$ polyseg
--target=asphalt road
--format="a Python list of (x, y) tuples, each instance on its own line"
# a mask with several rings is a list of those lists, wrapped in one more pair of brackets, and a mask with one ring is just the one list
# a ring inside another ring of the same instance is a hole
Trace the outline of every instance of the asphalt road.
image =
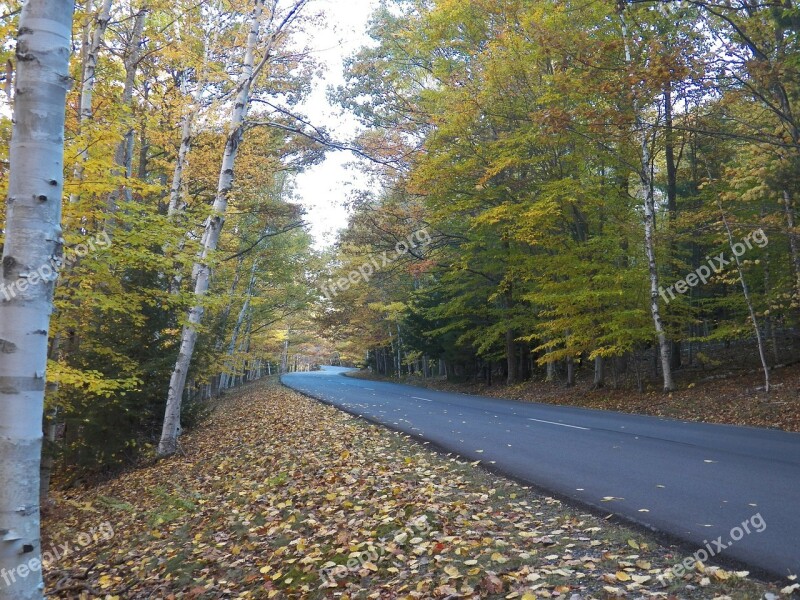
[(426, 439), (440, 447), (470, 459), (490, 463), (494, 468), (538, 487), (621, 516), (686, 542), (687, 549), (704, 550), (723, 559), (738, 561), (780, 577), (800, 573), (800, 434), (755, 428), (694, 423), (659, 418), (434, 391), (417, 387), (343, 377), (344, 368), (325, 367), (321, 372), (286, 374), (282, 382), (294, 389), (396, 429)]

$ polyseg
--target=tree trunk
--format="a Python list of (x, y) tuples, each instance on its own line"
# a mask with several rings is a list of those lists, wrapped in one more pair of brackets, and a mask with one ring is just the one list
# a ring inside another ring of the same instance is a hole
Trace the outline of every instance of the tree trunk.
[(505, 343), (507, 367), (507, 384), (515, 384), (518, 380), (517, 349), (517, 345), (515, 339), (516, 336), (514, 330), (507, 330), (505, 336)]
[[(667, 208), (669, 217), (668, 264), (670, 273), (674, 273), (675, 242), (673, 238), (675, 230), (675, 222), (678, 216), (677, 193), (677, 166), (675, 156), (675, 149), (673, 127), (673, 104), (671, 90), (671, 83), (667, 82), (664, 94), (665, 146), (665, 158), (667, 177), (666, 191), (667, 195)], [(670, 365), (673, 370), (681, 367), (681, 345), (680, 340), (671, 341), (670, 357)]]
[(252, 310), (248, 308), (248, 312), (246, 317), (244, 334), (239, 348), (239, 352), (242, 356), (242, 364), (240, 384), (246, 383), (247, 379), (248, 366), (249, 362), (248, 358), (251, 346), (252, 314)]
[[(666, 393), (675, 389), (671, 370), (669, 346), (664, 329), (658, 300), (659, 296), (659, 285), (654, 236), (656, 226), (655, 203), (653, 183), (651, 172), (651, 154), (649, 145), (650, 137), (647, 130), (647, 126), (641, 116), (638, 102), (634, 101), (634, 109), (641, 150), (641, 165), (639, 173), (640, 181), (644, 191), (645, 235), (645, 247), (648, 265), (650, 284), (650, 311), (654, 324), (662, 367), (663, 381), (663, 388)], [(631, 63), (631, 57), (627, 32), (627, 27), (622, 17), (623, 37), (625, 49), (626, 62)]]
[[(171, 182), (168, 209), (168, 216), (172, 218), (183, 211), (187, 205), (182, 198), (183, 174), (188, 162), (188, 155), (191, 148), (194, 115), (196, 111), (196, 103), (200, 86), (192, 97), (193, 102), (184, 112), (181, 121), (181, 140), (174, 168)], [(182, 91), (185, 95), (186, 90), (188, 74), (184, 72), (181, 84)]]
[(519, 344), (520, 356), (520, 378), (523, 382), (529, 380), (531, 376), (531, 353), (529, 343)]
[[(141, 42), (145, 19), (148, 9), (143, 6), (136, 14), (130, 38), (123, 61), (126, 74), (122, 95), (122, 102), (130, 113), (133, 113), (133, 105), (132, 101), (136, 74), (141, 56)], [(134, 147), (134, 128), (130, 124), (115, 152), (115, 163), (122, 168), (121, 172), (127, 180), (132, 176)], [(113, 213), (117, 208), (117, 199), (119, 194), (115, 192), (109, 195), (109, 211)], [(129, 186), (120, 186), (126, 201), (131, 201), (131, 194)]]
[[(774, 361), (774, 365), (780, 364), (780, 359), (779, 350), (775, 328), (773, 325), (771, 313), (770, 315), (768, 310), (765, 319), (765, 335), (770, 341)], [(765, 248), (763, 264), (763, 274), (764, 296), (769, 307), (771, 292), (771, 280), (770, 276), (771, 268), (771, 255), (768, 244)], [(762, 206), (762, 219), (766, 212)]]
[[(54, 457), (56, 442), (56, 433), (58, 425), (59, 406), (56, 404), (45, 418), (43, 423), (44, 443), (41, 460), (40, 475), (40, 503), (44, 504), (48, 500), (51, 476), (54, 465)], [(49, 343), (48, 360), (58, 361), (61, 342), (61, 333), (57, 332)], [(49, 381), (46, 385), (45, 392), (45, 405), (47, 400), (55, 398), (59, 388), (56, 382)]]
[(289, 339), (290, 332), (291, 331), (287, 330), (287, 338), (285, 339), (281, 356), (280, 373), (282, 374), (288, 372), (288, 361)]
[(567, 379), (566, 383), (567, 387), (573, 387), (575, 384), (575, 379), (574, 358), (570, 355), (566, 360)]
[(763, 339), (758, 323), (753, 305), (744, 276), (738, 254), (734, 250), (734, 243), (731, 230), (724, 213), (721, 203), (718, 198), (718, 203), (722, 216), (722, 220), (726, 230), (729, 246), (734, 257), (743, 291), (743, 294), (747, 305), (757, 341), (760, 358), (764, 375), (765, 385), (765, 390), (768, 394), (770, 388), (769, 369), (766, 357)]
[[(181, 140), (171, 182), (168, 209), (168, 216), (171, 220), (175, 220), (179, 214), (183, 213), (187, 205), (186, 201), (182, 199), (183, 177), (184, 171), (188, 163), (188, 155), (191, 148), (194, 111), (191, 106), (182, 117), (181, 134)], [(175, 295), (180, 292), (183, 276), (179, 268), (171, 279), (170, 292)], [(185, 246), (185, 239), (181, 239), (177, 248), (178, 253), (182, 252)]]
[(603, 388), (605, 384), (605, 364), (603, 356), (597, 356), (594, 361), (594, 375), (593, 386), (596, 388)]
[[(653, 183), (650, 173), (650, 153), (648, 136), (644, 128), (641, 133), (642, 165), (640, 176), (645, 196), (644, 206), (645, 220), (645, 245), (650, 283), (650, 311), (654, 323), (662, 369), (663, 381), (663, 388), (665, 392), (673, 391), (675, 387), (672, 376), (669, 344), (664, 329), (659, 306), (659, 284), (658, 271), (655, 252), (655, 242), (654, 237), (656, 224), (655, 213), (655, 203)], [(645, 126), (639, 119), (640, 126)]]
[[(97, 16), (95, 26), (88, 49), (86, 50), (82, 76), (78, 124), (79, 131), (83, 125), (93, 118), (93, 94), (95, 83), (95, 75), (98, 59), (99, 50), (105, 35), (110, 19), (110, 12), (112, 0), (103, 0)], [(88, 158), (88, 146), (80, 150), (77, 163), (74, 170), (74, 176), (76, 180), (81, 180), (83, 171), (83, 164)], [(74, 193), (70, 195), (70, 203), (78, 202), (79, 194)]]
[(183, 390), (197, 340), (197, 328), (202, 321), (204, 310), (202, 301), (209, 288), (210, 276), (209, 257), (216, 249), (223, 225), (228, 202), (228, 196), (233, 184), (235, 163), (243, 132), (244, 121), (250, 98), (250, 92), (255, 74), (255, 51), (258, 40), (264, 0), (256, 0), (249, 22), (250, 26), (238, 93), (232, 110), (227, 138), (220, 169), (218, 188), (212, 212), (206, 223), (201, 253), (194, 267), (196, 303), (189, 312), (188, 324), (183, 327), (180, 351), (171, 378), (161, 438), (158, 449), (159, 457), (175, 454), (180, 426), (180, 415)]
[(555, 381), (556, 376), (555, 361), (548, 361), (546, 364), (546, 377), (545, 381), (550, 382)]
[(41, 563), (39, 496), (43, 409), (48, 348), (48, 335), (55, 276), (52, 259), (61, 255), (61, 206), (63, 187), (63, 150), (66, 94), (69, 86), (69, 61), (71, 46), (73, 3), (67, 0), (29, 0), (22, 5), (16, 54), (18, 60), (12, 137), (1, 279), (0, 318), (0, 573), (16, 576), (0, 585), (0, 600), (39, 600), (44, 596), (41, 569), (29, 568), (27, 577), (18, 572), (21, 567)]
[(784, 208), (786, 216), (789, 242), (793, 268), (795, 276), (794, 280), (795, 286), (795, 295), (800, 300), (800, 247), (795, 229), (794, 209), (792, 205), (792, 199), (788, 191), (783, 190)]
[[(246, 291), (245, 300), (239, 313), (236, 324), (234, 326), (227, 353), (229, 357), (233, 357), (235, 353), (239, 333), (247, 315), (250, 307), (250, 303), (256, 279), (257, 269), (259, 262), (256, 258), (253, 263), (251, 270), (251, 277)], [(220, 389), (227, 389), (231, 376), (227, 371), (227, 369), (223, 369), (222, 378), (220, 385)]]
[(397, 335), (397, 371), (398, 377), (402, 377), (402, 369), (403, 363), (402, 359), (403, 353), (403, 348), (401, 332), (399, 323), (400, 322), (396, 323)]

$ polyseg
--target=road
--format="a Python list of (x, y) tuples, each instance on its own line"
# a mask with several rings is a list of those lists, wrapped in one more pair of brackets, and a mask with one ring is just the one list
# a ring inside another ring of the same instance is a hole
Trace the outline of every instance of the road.
[(582, 504), (610, 512), (683, 541), (688, 549), (703, 550), (724, 560), (738, 561), (778, 577), (800, 573), (800, 434), (756, 428), (685, 422), (660, 418), (435, 391), (412, 386), (342, 377), (347, 368), (325, 367), (319, 372), (286, 374), (282, 381), (289, 387), (376, 422), (413, 435), (472, 460), (479, 460), (506, 474)]

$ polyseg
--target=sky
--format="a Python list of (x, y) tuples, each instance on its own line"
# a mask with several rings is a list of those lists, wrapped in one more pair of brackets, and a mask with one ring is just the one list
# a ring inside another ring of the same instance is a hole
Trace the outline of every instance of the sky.
[[(316, 82), (310, 97), (302, 108), (312, 124), (325, 126), (337, 140), (348, 140), (358, 128), (356, 120), (329, 103), (326, 96), (328, 86), (343, 84), (343, 60), (369, 41), (366, 31), (367, 23), (371, 14), (378, 4), (378, 0), (319, 0), (312, 4), (325, 14), (327, 23), (323, 29), (308, 33), (308, 43), (316, 58), (325, 68), (324, 76)], [(318, 249), (334, 243), (337, 230), (346, 227), (348, 214), (344, 204), (353, 191), (367, 188), (368, 179), (347, 165), (356, 159), (351, 153), (338, 151), (329, 153), (325, 161), (301, 174), (296, 178), (296, 194), (307, 210), (306, 218)]]

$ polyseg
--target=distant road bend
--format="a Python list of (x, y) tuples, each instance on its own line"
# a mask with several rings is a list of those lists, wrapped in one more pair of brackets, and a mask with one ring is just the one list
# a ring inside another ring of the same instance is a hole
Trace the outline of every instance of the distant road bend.
[[(349, 369), (325, 366), (320, 372), (286, 374), (282, 381), (289, 387), (401, 431), (418, 436), (469, 459), (493, 462), (493, 466), (516, 478), (577, 501), (615, 513), (685, 541), (693, 549), (726, 547), (719, 557), (734, 559), (780, 577), (800, 573), (800, 434), (755, 428), (684, 422), (660, 418), (441, 392), (405, 385), (364, 380), (341, 376)], [(752, 523), (750, 534), (735, 529), (745, 522)]]

